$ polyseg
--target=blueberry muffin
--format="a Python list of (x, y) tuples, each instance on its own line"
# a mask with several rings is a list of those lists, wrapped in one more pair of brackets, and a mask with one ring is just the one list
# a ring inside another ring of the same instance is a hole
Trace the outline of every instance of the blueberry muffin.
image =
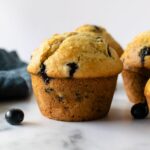
[(43, 115), (49, 118), (66, 121), (78, 121), (91, 120), (101, 118), (105, 116), (109, 111), (115, 88), (116, 84), (117, 75), (121, 72), (122, 68), (122, 64), (118, 56), (115, 51), (106, 44), (103, 38), (95, 35), (84, 33), (71, 32), (59, 35), (60, 34), (53, 35), (50, 39), (45, 41), (40, 47), (33, 52), (32, 58), (28, 67), (28, 70), (31, 75), (33, 88), (40, 109)]
[(86, 24), (86, 25), (81, 26), (76, 29), (75, 31), (78, 32), (87, 32), (93, 34), (95, 34), (99, 36), (104, 36), (102, 37), (106, 39), (105, 40), (109, 45), (111, 47), (116, 50), (116, 51), (119, 56), (120, 57), (123, 52), (123, 50), (119, 43), (108, 33), (106, 29), (100, 26)]
[[(134, 38), (132, 42), (128, 45), (124, 53), (121, 57), (121, 59), (123, 63), (123, 69), (122, 76), (123, 74), (124, 85), (125, 89), (130, 101), (136, 104), (142, 103), (142, 104), (146, 106), (147, 100), (144, 93), (145, 86), (150, 76), (150, 33), (149, 31), (140, 34)], [(148, 87), (146, 91), (145, 93), (147, 93), (148, 89)]]

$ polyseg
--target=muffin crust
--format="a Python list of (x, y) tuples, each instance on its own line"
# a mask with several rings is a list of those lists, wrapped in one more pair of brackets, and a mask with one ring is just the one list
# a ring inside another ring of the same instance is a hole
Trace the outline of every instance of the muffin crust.
[(85, 32), (96, 35), (101, 36), (102, 36), (109, 45), (111, 47), (116, 51), (120, 58), (121, 54), (122, 56), (123, 51), (122, 47), (120, 45), (112, 36), (113, 35), (110, 35), (106, 29), (100, 26), (93, 25), (87, 24), (85, 25), (83, 25), (79, 27), (74, 31), (79, 32)]
[(60, 35), (54, 35), (51, 39), (46, 41), (37, 49), (33, 53), (31, 61), (28, 67), (28, 71), (32, 74), (38, 74), (40, 71), (41, 64), (45, 64), (45, 71), (48, 77), (59, 78), (63, 78), (70, 77), (70, 70), (72, 69), (72, 65), (69, 64), (74, 64), (75, 68), (76, 68), (71, 76), (75, 78), (83, 78), (104, 77), (113, 76), (121, 72), (122, 68), (122, 64), (115, 50), (108, 46), (104, 39), (101, 37), (96, 35), (92, 35), (88, 33), (80, 33), (74, 32), (72, 33), (67, 33)]

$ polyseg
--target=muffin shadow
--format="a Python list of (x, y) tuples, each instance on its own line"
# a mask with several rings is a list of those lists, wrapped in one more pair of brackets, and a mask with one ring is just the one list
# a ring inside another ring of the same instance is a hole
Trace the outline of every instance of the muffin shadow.
[(120, 121), (127, 121), (132, 120), (132, 117), (130, 113), (130, 109), (124, 108), (125, 109), (114, 107), (112, 107), (108, 115), (109, 116), (107, 116), (102, 120), (105, 121), (111, 122)]

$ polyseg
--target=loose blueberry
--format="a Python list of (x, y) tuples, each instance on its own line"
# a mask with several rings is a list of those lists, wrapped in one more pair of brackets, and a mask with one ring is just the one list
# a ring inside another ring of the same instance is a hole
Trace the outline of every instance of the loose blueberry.
[(18, 109), (11, 109), (7, 111), (5, 115), (5, 119), (8, 120), (6, 121), (12, 125), (18, 125), (22, 122), (24, 118), (24, 114), (22, 110)]
[(149, 111), (148, 107), (146, 103), (140, 103), (136, 104), (131, 108), (131, 112), (132, 116), (136, 119), (142, 119), (146, 118), (149, 112)]

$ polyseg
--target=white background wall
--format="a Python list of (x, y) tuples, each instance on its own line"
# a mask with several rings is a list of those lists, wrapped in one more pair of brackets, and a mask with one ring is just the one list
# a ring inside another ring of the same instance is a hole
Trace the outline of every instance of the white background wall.
[(101, 25), (107, 28), (114, 37), (120, 42), (123, 47), (138, 33), (150, 29), (150, 0), (0, 0), (0, 46), (9, 49), (17, 49), (22, 58), (29, 61), (30, 55), (34, 48), (38, 47), (41, 42), (45, 39), (49, 37), (53, 34), (62, 32), (71, 31), (78, 26), (86, 23), (95, 24)]

